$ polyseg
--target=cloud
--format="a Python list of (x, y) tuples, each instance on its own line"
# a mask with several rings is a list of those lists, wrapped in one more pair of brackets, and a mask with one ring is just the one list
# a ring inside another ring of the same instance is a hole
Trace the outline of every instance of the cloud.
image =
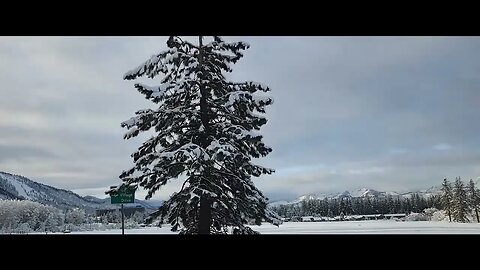
[[(268, 124), (262, 130), (265, 143), (274, 149), (268, 157), (257, 160), (259, 164), (276, 169), (276, 174), (262, 177), (254, 181), (272, 199), (280, 198), (289, 199), (301, 194), (328, 191), (334, 192), (363, 186), (388, 190), (429, 187), (450, 176), (474, 177), (479, 175), (480, 146), (478, 140), (479, 97), (480, 75), (480, 38), (472, 37), (228, 37), (227, 40), (246, 40), (252, 46), (227, 77), (237, 81), (246, 80), (258, 81), (270, 85), (275, 103), (267, 109)], [(118, 174), (132, 166), (131, 155), (149, 135), (125, 141), (120, 123), (130, 118), (136, 110), (153, 107), (133, 88), (133, 81), (122, 81), (123, 74), (165, 48), (166, 37), (1, 37), (0, 42), (0, 79), (2, 86), (0, 104), (0, 170), (20, 174), (57, 187), (84, 191), (100, 189), (118, 183)], [(165, 198), (178, 187), (173, 185), (160, 191), (158, 196)], [(156, 85), (158, 81), (145, 79), (145, 84)]]
[(408, 150), (403, 148), (400, 148), (394, 147), (389, 149), (389, 153), (393, 155), (400, 155), (408, 152)]
[(23, 157), (28, 156), (39, 158), (52, 157), (56, 157), (53, 153), (44, 150), (40, 148), (26, 146), (24, 145), (5, 145), (0, 143), (0, 161), (11, 160), (22, 160)]
[(438, 144), (433, 146), (434, 149), (437, 150), (441, 151), (448, 150), (449, 150), (453, 147), (448, 144), (441, 143), (443, 144)]

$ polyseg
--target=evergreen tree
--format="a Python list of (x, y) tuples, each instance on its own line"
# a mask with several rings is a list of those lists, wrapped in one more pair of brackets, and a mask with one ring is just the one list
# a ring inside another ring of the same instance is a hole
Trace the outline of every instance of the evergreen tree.
[(146, 217), (146, 213), (145, 212), (137, 211), (132, 215), (131, 219), (136, 222), (140, 224), (140, 223), (144, 223)]
[(432, 195), (428, 198), (427, 203), (427, 208), (433, 208), (440, 209), (441, 207), (441, 198), (437, 195)]
[(468, 190), (469, 190), (468, 194), (469, 200), (469, 204), (470, 208), (474, 210), (477, 221), (477, 223), (480, 222), (479, 217), (478, 209), (480, 206), (480, 190), (477, 189), (472, 179), (469, 181), (469, 185)]
[(322, 201), (322, 207), (321, 216), (325, 216), (325, 217), (329, 215), (329, 202), (328, 198), (324, 198)]
[(109, 221), (109, 216), (107, 212), (105, 215), (104, 213), (101, 217), (101, 220), (102, 224), (106, 225), (107, 224), (111, 221)]
[(405, 198), (404, 201), (404, 209), (406, 214), (410, 214), (412, 211), (412, 206), (411, 199), (407, 198)]
[(355, 198), (355, 203), (354, 214), (358, 215), (365, 214), (364, 202), (365, 201), (359, 198)]
[(374, 204), (375, 202), (374, 203), (374, 198), (369, 196), (367, 196), (365, 200), (366, 200), (367, 209), (368, 215), (372, 215), (375, 214)]
[(386, 209), (385, 213), (391, 214), (395, 213), (395, 209), (393, 208), (395, 208), (393, 199), (391, 195), (387, 195), (386, 204)]
[(346, 213), (346, 209), (347, 211), (346, 207), (345, 198), (341, 198), (339, 209), (340, 214), (342, 217), (343, 219), (343, 217)]
[(441, 200), (443, 208), (447, 213), (449, 217), (449, 220), (451, 223), (452, 219), (453, 201), (453, 197), (451, 184), (446, 180), (448, 179), (444, 179), (441, 190), (442, 190)]
[(371, 202), (371, 207), (372, 211), (371, 209), (372, 214), (378, 214), (379, 212), (380, 206), (379, 208), (379, 203), (378, 199), (374, 197)]
[(114, 211), (108, 211), (106, 214), (106, 220), (107, 220), (106, 224), (111, 223), (120, 223), (121, 221), (121, 213), (119, 209), (115, 209)]
[(351, 198), (347, 198), (346, 201), (345, 208), (346, 206), (345, 212), (346, 210), (345, 214), (348, 215), (352, 215), (353, 213), (353, 209), (352, 202)]
[(401, 199), (400, 201), (400, 197), (396, 197), (398, 198), (394, 201), (394, 209), (392, 213), (403, 213), (402, 204)]
[[(154, 129), (156, 135), (143, 143), (136, 152), (132, 154), (135, 165), (132, 169), (123, 172), (120, 176), (123, 182), (121, 186), (142, 187), (148, 191), (147, 199), (170, 180), (179, 178), (183, 180), (182, 188), (170, 197), (150, 219), (159, 216), (162, 222), (166, 218), (174, 231), (180, 230), (180, 233), (226, 233), (229, 226), (233, 227), (233, 233), (254, 233), (246, 224), (253, 219), (258, 224), (264, 219), (276, 224), (280, 222), (272, 211), (267, 208), (267, 198), (255, 187), (251, 177), (257, 177), (263, 174), (272, 174), (274, 170), (253, 164), (251, 159), (268, 155), (272, 150), (262, 142), (262, 136), (255, 132), (268, 121), (260, 114), (265, 113), (265, 107), (273, 103), (273, 99), (258, 94), (257, 92), (269, 92), (269, 88), (258, 83), (250, 82), (235, 83), (226, 80), (224, 72), (232, 72), (230, 65), (236, 63), (243, 55), (242, 51), (250, 46), (242, 41), (229, 43), (216, 36), (206, 45), (201, 35), (197, 45), (172, 35), (167, 42), (168, 50), (153, 56), (137, 68), (125, 74), (124, 79), (133, 80), (143, 76), (150, 78), (163, 74), (160, 86), (152, 87), (137, 82), (134, 87), (149, 100), (160, 105), (156, 110), (148, 109), (136, 111), (136, 116), (121, 124), (129, 130), (123, 138), (130, 139), (142, 132)], [(111, 190), (106, 193), (117, 191)]]
[(461, 222), (468, 222), (467, 214), (469, 210), (468, 200), (466, 191), (463, 183), (460, 179), (460, 177), (458, 177), (455, 181), (454, 189), (453, 204), (453, 209), (452, 214), (454, 221)]
[(44, 227), (45, 231), (54, 232), (55, 232), (59, 229), (57, 228), (62, 225), (60, 221), (64, 220), (60, 218), (59, 217), (57, 213), (57, 215), (54, 213), (50, 213), (46, 219)]
[(83, 224), (85, 221), (86, 215), (85, 210), (77, 208), (73, 208), (75, 209), (68, 210), (66, 214), (66, 223), (77, 225)]

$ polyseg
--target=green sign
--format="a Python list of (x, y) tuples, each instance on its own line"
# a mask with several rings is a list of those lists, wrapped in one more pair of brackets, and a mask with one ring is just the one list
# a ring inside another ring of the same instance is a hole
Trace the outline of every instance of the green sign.
[(124, 188), (115, 193), (112, 193), (111, 196), (111, 204), (119, 204), (130, 203), (134, 203), (134, 198), (135, 190), (131, 189), (126, 189)]

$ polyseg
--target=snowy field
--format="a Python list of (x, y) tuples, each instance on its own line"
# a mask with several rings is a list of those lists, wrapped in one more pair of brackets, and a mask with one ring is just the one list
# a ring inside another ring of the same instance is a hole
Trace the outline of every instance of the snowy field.
[[(480, 234), (480, 223), (457, 223), (424, 221), (412, 221), (406, 222), (385, 220), (379, 221), (354, 221), (332, 222), (288, 222), (283, 224), (278, 227), (269, 224), (265, 224), (261, 226), (250, 226), (255, 230), (263, 234)], [(176, 234), (170, 231), (170, 226), (165, 226), (161, 228), (153, 227), (146, 228), (125, 230), (125, 234)], [(73, 232), (70, 234), (121, 234), (121, 229), (116, 230), (79, 232)]]

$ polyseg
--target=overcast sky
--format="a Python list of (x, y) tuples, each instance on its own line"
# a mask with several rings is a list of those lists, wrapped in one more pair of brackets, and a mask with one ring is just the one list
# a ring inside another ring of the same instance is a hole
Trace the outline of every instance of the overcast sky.
[[(380, 190), (405, 191), (423, 189), (440, 184), (443, 178), (477, 179), (480, 175), (480, 38), (472, 37), (228, 37), (227, 40), (244, 40), (252, 45), (230, 76), (235, 80), (258, 81), (270, 86), (275, 103), (267, 108), (268, 123), (263, 128), (264, 140), (274, 151), (256, 163), (276, 169), (276, 174), (260, 177), (255, 183), (271, 200), (292, 199), (302, 194), (344, 191), (364, 187)], [(23, 175), (33, 180), (60, 188), (69, 189), (81, 194), (103, 197), (108, 186), (120, 183), (119, 174), (133, 165), (130, 155), (143, 142), (142, 138), (125, 141), (120, 123), (130, 118), (136, 110), (155, 107), (133, 88), (134, 82), (121, 80), (124, 73), (136, 67), (152, 55), (165, 49), (166, 37), (0, 37), (0, 171)], [(179, 187), (179, 181), (173, 181), (158, 192), (156, 198), (165, 199)], [(137, 198), (146, 193), (139, 192)]]

